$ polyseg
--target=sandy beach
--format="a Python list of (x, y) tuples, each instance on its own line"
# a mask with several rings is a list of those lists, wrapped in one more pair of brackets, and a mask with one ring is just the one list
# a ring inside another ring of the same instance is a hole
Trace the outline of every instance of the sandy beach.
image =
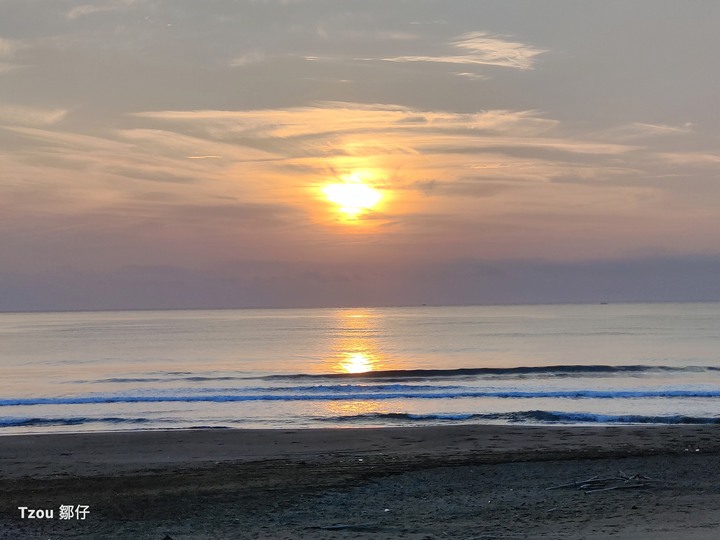
[[(0, 537), (9, 539), (40, 538), (135, 538), (139, 539), (258, 538), (374, 538), (384, 539), (501, 538), (676, 538), (707, 539), (720, 537), (720, 430), (715, 426), (626, 426), (608, 427), (444, 426), (440, 427), (288, 430), (191, 430), (7, 436), (0, 438)], [(85, 519), (58, 519), (60, 505), (89, 506)], [(54, 519), (22, 519), (18, 507), (55, 510)], [(573, 483), (594, 478), (589, 484)]]

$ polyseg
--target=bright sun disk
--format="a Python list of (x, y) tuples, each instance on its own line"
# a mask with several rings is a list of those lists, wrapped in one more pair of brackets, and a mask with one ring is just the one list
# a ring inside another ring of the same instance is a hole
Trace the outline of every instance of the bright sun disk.
[(356, 181), (329, 185), (322, 189), (328, 200), (338, 205), (340, 211), (350, 216), (354, 216), (366, 210), (372, 209), (382, 199), (382, 194), (377, 190), (365, 184)]

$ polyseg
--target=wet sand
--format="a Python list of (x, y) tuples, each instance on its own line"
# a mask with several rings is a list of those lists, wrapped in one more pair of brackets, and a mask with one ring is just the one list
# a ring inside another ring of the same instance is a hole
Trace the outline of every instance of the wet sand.
[[(437, 427), (318, 430), (202, 430), (9, 436), (0, 438), (0, 538), (88, 538), (187, 539), (220, 538), (308, 539), (577, 538), (720, 539), (720, 427), (712, 426), (529, 427), (525, 426), (443, 426)], [(636, 488), (586, 492), (571, 482), (595, 477), (619, 477), (620, 471), (627, 476), (640, 475), (653, 479)], [(59, 520), (59, 505), (88, 505), (90, 511), (85, 520)], [(22, 520), (17, 506), (55, 510), (54, 519)], [(548, 489), (569, 482), (568, 488)]]

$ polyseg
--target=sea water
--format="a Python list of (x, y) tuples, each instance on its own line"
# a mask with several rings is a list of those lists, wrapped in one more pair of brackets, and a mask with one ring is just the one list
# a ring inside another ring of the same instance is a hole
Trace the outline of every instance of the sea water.
[(521, 423), (525, 424), (720, 423), (720, 303), (675, 304), (567, 305), (321, 309), (25, 313), (0, 313), (0, 433), (158, 429), (203, 427), (274, 428), (421, 425), (455, 423)]

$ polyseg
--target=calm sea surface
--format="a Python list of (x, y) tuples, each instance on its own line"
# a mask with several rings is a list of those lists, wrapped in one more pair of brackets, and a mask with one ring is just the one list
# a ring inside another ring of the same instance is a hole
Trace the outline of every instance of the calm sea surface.
[(332, 427), (409, 425), (455, 423), (720, 423), (720, 303), (659, 304), (256, 310), (104, 312), (0, 314), (0, 433), (205, 427)]

